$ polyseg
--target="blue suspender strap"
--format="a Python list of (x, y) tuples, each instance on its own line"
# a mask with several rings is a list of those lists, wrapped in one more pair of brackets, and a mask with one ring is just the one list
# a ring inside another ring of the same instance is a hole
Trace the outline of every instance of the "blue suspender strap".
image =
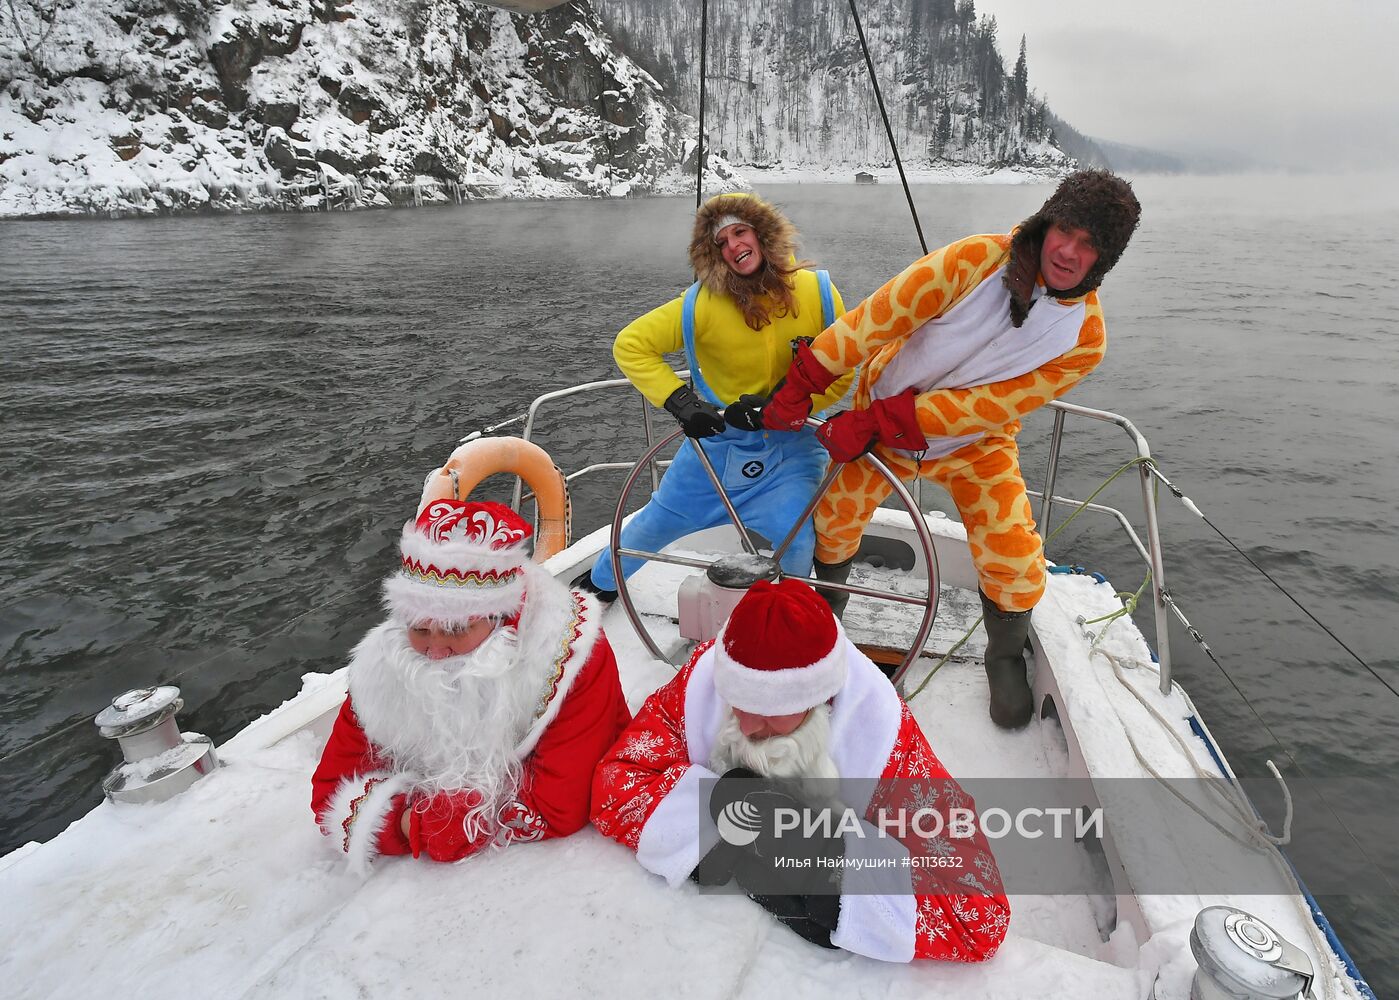
[[(696, 305), (701, 283), (697, 281), (687, 289), (682, 301), (682, 331), (687, 364), (691, 374), (691, 380), (697, 393), (712, 404), (722, 407), (726, 405), (710, 388), (704, 378), (698, 362), (695, 346)], [(816, 270), (822, 308), (822, 330), (833, 324), (836, 318), (832, 285), (828, 270)]]
[(822, 330), (831, 326), (837, 318), (834, 313), (834, 303), (831, 280), (828, 271), (822, 269), (815, 272), (818, 280), (822, 309)]
[[(822, 321), (822, 330), (830, 327), (836, 320), (832, 285), (828, 270), (816, 270), (817, 275), (823, 314)], [(835, 404), (815, 416), (824, 419), (837, 412)]]
[(726, 404), (717, 397), (704, 380), (699, 364), (695, 348), (695, 315), (697, 298), (702, 284), (697, 281), (689, 287), (684, 296), (682, 306), (682, 329), (686, 359), (691, 375), (691, 381), (697, 393), (709, 402), (722, 408)]

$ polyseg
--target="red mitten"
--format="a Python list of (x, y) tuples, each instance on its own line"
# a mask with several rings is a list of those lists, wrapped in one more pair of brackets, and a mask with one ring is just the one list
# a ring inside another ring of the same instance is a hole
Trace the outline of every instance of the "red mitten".
[(468, 812), (480, 802), (480, 794), (473, 790), (438, 793), (430, 798), (409, 803), (410, 815), (408, 838), (415, 859), (425, 850), (431, 859), (444, 862), (457, 861), (484, 847), (490, 840), (490, 832), (479, 829), (474, 837), (468, 837), (463, 823)]
[(879, 443), (887, 447), (913, 451), (924, 451), (927, 447), (927, 441), (918, 423), (916, 408), (916, 392), (910, 388), (895, 396), (887, 399), (875, 400), (871, 403), (870, 410), (877, 422)]
[(786, 376), (777, 386), (769, 403), (764, 407), (762, 417), (764, 427), (769, 430), (794, 431), (801, 429), (812, 410), (812, 397), (823, 393), (839, 376), (828, 371), (815, 356), (808, 344), (803, 342), (796, 348), (793, 361)]
[(836, 462), (846, 463), (854, 461), (864, 454), (873, 446), (879, 431), (878, 422), (870, 410), (852, 410), (838, 414), (825, 422), (816, 432), (816, 437)]

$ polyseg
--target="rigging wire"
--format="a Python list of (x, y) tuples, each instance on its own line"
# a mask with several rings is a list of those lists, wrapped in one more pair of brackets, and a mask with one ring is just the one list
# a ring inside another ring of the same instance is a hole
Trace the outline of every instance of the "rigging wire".
[(857, 9), (855, 0), (849, 0), (849, 7), (855, 26), (883, 122), (924, 257), (929, 252), (915, 205), (899, 154), (892, 128), (885, 106), (869, 48), (867, 44)]
[[(1191, 635), (1235, 692), (1253, 717), (1267, 734), (1272, 743), (1287, 759), (1299, 775), (1311, 782), (1316, 794), (1334, 821), (1344, 831), (1361, 855), (1381, 877), (1391, 891), (1399, 892), (1386, 872), (1369, 855), (1352, 830), (1342, 819), (1319, 786), (1256, 708), (1196, 629), (1190, 628)], [(1078, 505), (1077, 509), (1045, 539), (1045, 547), (1075, 519), (1117, 478), (1134, 466), (1143, 465), (1185, 506), (1208, 523), (1208, 519), (1184, 493), (1176, 487), (1159, 471), (1153, 458), (1142, 456), (1128, 461), (1111, 474), (1088, 498)], [(932, 678), (971, 637), (985, 616), (979, 616), (957, 643), (937, 662), (914, 691), (904, 699), (910, 702), (926, 688)], [(1112, 622), (1130, 611), (1128, 606), (1120, 611), (1093, 621), (1106, 621), (1093, 643), (1094, 648)], [(1150, 579), (1150, 572), (1136, 593), (1130, 596), (1131, 605), (1135, 605)], [(1245, 555), (1246, 559), (1282, 590), (1280, 585)], [(1386, 688), (1394, 689), (1385, 682)], [(1313, 621), (1317, 620), (1308, 612)], [(1349, 648), (1340, 643), (1349, 652)]]
[(707, 41), (707, 0), (701, 0), (700, 66), (699, 73), (699, 95), (698, 142), (696, 152), (697, 167), (696, 190), (696, 211), (701, 208), (706, 149), (705, 150), (705, 96)]
[(1176, 486), (1167, 479), (1153, 464), (1149, 470), (1184, 506), (1201, 519), (1247, 562), (1264, 577), (1365, 669), (1392, 693), (1399, 697), (1399, 691), (1360, 656), (1331, 629), (1321, 621), (1265, 569), (1252, 558), (1217, 526)]

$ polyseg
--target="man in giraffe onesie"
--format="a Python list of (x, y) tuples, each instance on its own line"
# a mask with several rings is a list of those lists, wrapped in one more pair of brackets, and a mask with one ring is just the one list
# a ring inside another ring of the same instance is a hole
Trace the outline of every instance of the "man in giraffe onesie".
[[(1028, 723), (1033, 707), (1022, 654), (1028, 634), (1030, 613), (1046, 586), (1043, 551), (1019, 467), (1016, 436), (1022, 416), (1062, 395), (1100, 363), (1107, 344), (1097, 287), (1123, 252), (1139, 220), (1140, 206), (1128, 183), (1105, 171), (1080, 171), (1066, 178), (1041, 209), (1009, 235), (974, 235), (920, 258), (798, 352), (784, 382), (762, 409), (761, 423), (771, 429), (798, 428), (811, 410), (811, 398), (843, 374), (863, 365), (853, 409), (830, 420), (817, 434), (835, 462), (847, 462), (816, 510), (816, 576), (825, 581), (845, 582), (869, 518), (892, 489), (868, 464), (854, 461), (870, 450), (907, 481), (920, 476), (947, 488), (961, 514), (980, 583), (988, 642), (985, 660), (993, 720), (1011, 729)], [(844, 595), (827, 593), (835, 611), (842, 611)]]

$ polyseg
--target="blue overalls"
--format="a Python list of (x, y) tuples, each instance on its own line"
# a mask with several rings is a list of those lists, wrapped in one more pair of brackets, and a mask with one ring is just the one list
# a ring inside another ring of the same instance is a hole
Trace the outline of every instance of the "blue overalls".
[[(774, 547), (782, 541), (819, 485), (827, 465), (827, 455), (809, 427), (797, 432), (748, 431), (727, 427), (723, 433), (700, 440), (686, 438), (648, 503), (622, 528), (621, 547), (655, 552), (684, 535), (730, 522), (727, 511), (693, 449), (702, 446), (746, 528), (762, 534)], [(695, 351), (695, 303), (701, 286), (698, 281), (686, 291), (681, 315), (685, 350), (695, 392), (716, 406), (725, 406), (705, 382)], [(808, 517), (780, 562), (784, 573), (807, 577), (811, 572), (815, 540), (813, 523)], [(590, 572), (593, 584), (604, 591), (617, 589), (610, 550), (603, 550)], [(821, 330), (834, 323), (834, 304), (828, 272), (818, 270), (823, 315)], [(623, 574), (628, 578), (645, 562), (637, 558), (622, 559)]]

